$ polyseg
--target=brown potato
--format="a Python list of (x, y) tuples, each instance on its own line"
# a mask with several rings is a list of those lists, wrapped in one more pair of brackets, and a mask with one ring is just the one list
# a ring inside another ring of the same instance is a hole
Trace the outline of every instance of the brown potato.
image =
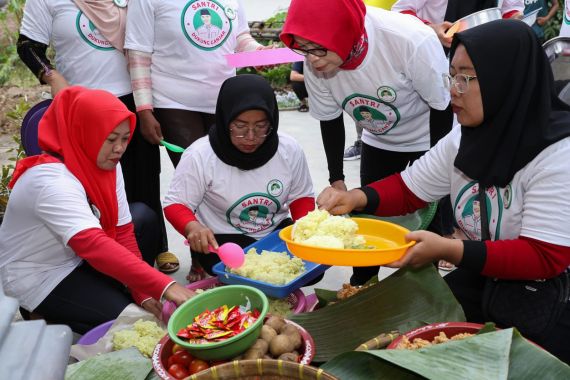
[(253, 348), (260, 350), (264, 356), (268, 351), (269, 349), (269, 343), (266, 341), (262, 339), (257, 339), (255, 343), (252, 345), (250, 349), (254, 349)]
[(279, 356), (278, 359), (281, 360), (295, 362), (299, 361), (298, 360), (298, 355), (290, 352), (289, 353), (285, 353)]
[(265, 325), (270, 327), (274, 329), (278, 333), (281, 329), (286, 323), (284, 319), (282, 317), (278, 316), (272, 316), (268, 318), (268, 319), (265, 323)]
[(261, 331), (260, 335), (261, 339), (269, 343), (274, 337), (278, 335), (276, 331), (271, 327), (267, 325), (263, 325)]
[(271, 353), (273, 357), (278, 357), (283, 354), (293, 351), (294, 347), (294, 343), (289, 336), (284, 334), (280, 334), (271, 340), (269, 347)]
[(293, 343), (293, 347), (295, 350), (300, 348), (302, 344), (302, 339), (301, 335), (299, 331), (295, 326), (287, 324), (287, 325), (282, 328), (282, 332), (281, 333), (286, 335), (290, 337), (290, 338)]
[(244, 354), (244, 359), (246, 360), (250, 360), (259, 359), (264, 357), (264, 354), (260, 349), (252, 347), (251, 348), (247, 350)]

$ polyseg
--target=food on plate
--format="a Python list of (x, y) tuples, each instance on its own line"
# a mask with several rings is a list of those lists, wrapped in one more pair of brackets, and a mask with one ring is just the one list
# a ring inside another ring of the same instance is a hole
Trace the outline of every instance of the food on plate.
[(331, 215), (325, 210), (315, 210), (310, 212), (304, 217), (296, 221), (292, 230), (292, 237), (294, 241), (299, 243), (328, 248), (351, 249), (366, 249), (366, 242), (363, 236), (357, 234), (358, 228), (358, 224), (349, 218)]
[(113, 341), (113, 350), (118, 351), (130, 347), (136, 347), (145, 357), (150, 357), (157, 343), (167, 332), (161, 328), (153, 321), (149, 321), (137, 320), (134, 324), (132, 329), (125, 329), (114, 333), (112, 341)]
[(404, 335), (401, 340), (396, 349), (405, 349), (412, 350), (424, 348), (454, 340), (461, 340), (472, 336), (475, 334), (467, 333), (460, 333), (448, 338), (445, 332), (441, 331), (431, 342), (427, 340), (420, 338), (416, 338), (411, 341)]
[(269, 305), (268, 314), (281, 316), (283, 317), (287, 317), (292, 314), (291, 305), (287, 299), (269, 299)]
[(372, 285), (372, 284), (365, 285), (359, 286), (353, 286), (348, 283), (344, 283), (341, 288), (337, 293), (337, 297), (340, 301), (341, 300), (348, 298), (356, 294)]
[(251, 311), (242, 311), (239, 306), (228, 307), (227, 305), (223, 305), (212, 311), (207, 310), (196, 316), (191, 324), (180, 329), (177, 334), (178, 338), (186, 339), (189, 343), (196, 344), (210, 343), (222, 341), (239, 334), (244, 331), (254, 323), (258, 318), (260, 314), (259, 310), (255, 309)]
[(285, 252), (275, 252), (263, 250), (259, 255), (255, 248), (250, 248), (245, 256), (245, 262), (241, 267), (232, 269), (226, 267), (226, 270), (232, 273), (255, 280), (277, 285), (283, 285), (288, 283), (298, 277), (306, 271), (303, 261), (299, 258), (291, 257)]

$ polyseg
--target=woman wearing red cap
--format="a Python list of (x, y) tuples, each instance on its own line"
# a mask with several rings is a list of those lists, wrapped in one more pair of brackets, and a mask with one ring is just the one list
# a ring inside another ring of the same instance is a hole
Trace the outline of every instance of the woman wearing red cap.
[[(331, 186), (345, 190), (343, 170), (344, 130), (342, 115), (343, 110), (365, 127), (362, 137), (361, 184), (365, 185), (404, 169), (408, 163), (420, 157), (430, 146), (430, 129), (433, 142), (450, 130), (452, 118), (451, 113), (435, 111), (448, 109), (449, 94), (443, 86), (442, 76), (448, 70), (448, 63), (438, 39), (432, 29), (408, 16), (376, 8), (366, 8), (362, 0), (316, 0), (312, 1), (292, 0), (281, 36), (282, 41), (293, 50), (305, 55), (305, 82), (308, 89), (311, 115), (321, 121), (321, 130), (328, 163)], [(351, 283), (361, 285), (378, 272), (378, 267), (370, 268), (355, 268)], [(364, 105), (369, 112), (370, 120), (363, 121), (361, 110)]]
[(133, 224), (127, 203), (119, 161), (125, 150), (135, 128), (135, 115), (109, 92), (74, 86), (65, 88), (58, 93), (39, 124), (39, 145), (45, 153), (18, 161), (11, 184), (12, 192), (0, 231), (0, 275), (6, 295), (17, 298), (24, 310), (36, 312), (51, 322), (68, 324), (75, 332), (83, 333), (95, 326), (116, 317), (133, 300), (158, 316), (161, 310), (159, 300), (163, 297), (179, 304), (191, 297), (194, 293), (177, 284), (170, 278), (151, 267), (152, 259), (144, 261), (135, 238)]

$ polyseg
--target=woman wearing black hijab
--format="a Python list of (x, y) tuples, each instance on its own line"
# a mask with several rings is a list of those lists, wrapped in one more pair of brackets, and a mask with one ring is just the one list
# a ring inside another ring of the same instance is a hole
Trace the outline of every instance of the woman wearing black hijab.
[(216, 106), (216, 125), (210, 129), (209, 135), (196, 141), (185, 151), (173, 177), (165, 202), (165, 215), (175, 228), (188, 240), (193, 256), (193, 265), (199, 262), (207, 272), (211, 274), (211, 267), (219, 261), (217, 255), (208, 255), (208, 245), (215, 247), (230, 240), (244, 247), (280, 228), (305, 215), (315, 207), (313, 189), (308, 167), (302, 148), (292, 137), (278, 132), (279, 113), (273, 89), (262, 77), (255, 75), (240, 75), (226, 80), (221, 87)]
[(391, 266), (421, 266), (443, 258), (459, 267), (444, 278), (463, 307), (468, 321), (477, 322), (494, 321), (501, 327), (515, 326), (526, 336), (564, 361), (570, 364), (570, 348), (566, 343), (570, 337), (569, 285), (567, 271), (570, 261), (570, 233), (567, 227), (570, 216), (570, 169), (570, 107), (557, 98), (549, 62), (532, 29), (520, 21), (499, 20), (456, 34), (452, 43), (450, 74), (446, 79), (451, 88), (452, 106), (461, 124), (414, 164), (401, 173), (362, 188), (344, 192), (329, 188), (318, 196), (317, 205), (336, 214), (348, 213), (354, 209), (384, 215), (404, 214), (451, 193), (455, 219), (465, 236), (465, 240), (449, 240), (426, 231), (411, 232), (406, 238), (417, 242), (405, 255)]

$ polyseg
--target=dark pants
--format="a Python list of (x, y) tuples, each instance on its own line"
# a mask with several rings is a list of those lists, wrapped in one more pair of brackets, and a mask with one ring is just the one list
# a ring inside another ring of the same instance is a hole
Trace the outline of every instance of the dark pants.
[[(417, 152), (401, 152), (382, 150), (363, 143), (362, 145), (360, 173), (361, 185), (363, 186), (402, 171), (407, 165), (422, 156), (425, 152), (421, 151)], [(379, 266), (372, 266), (370, 267), (353, 267), (353, 274), (350, 280), (351, 285), (363, 285), (374, 276), (378, 275)]]
[[(116, 318), (126, 306), (133, 302), (132, 298), (123, 284), (116, 280), (96, 270), (85, 261), (64, 279), (55, 288), (34, 311), (51, 323), (67, 324), (75, 332), (82, 334), (100, 324)], [(157, 238), (160, 234), (158, 219), (152, 210), (143, 204), (139, 203), (131, 206), (137, 241), (145, 262), (152, 266), (158, 251)], [(22, 315), (25, 319), (29, 318), (29, 313), (23, 310)]]
[[(256, 242), (257, 240), (249, 236), (242, 234), (215, 234), (216, 241), (221, 245), (228, 242), (232, 242), (237, 244), (241, 247), (244, 248)], [(212, 270), (213, 266), (220, 262), (219, 256), (213, 253), (207, 254), (191, 251), (192, 260), (197, 260), (204, 270), (210, 275), (214, 275)], [(273, 230), (276, 231), (285, 227), (293, 224), (293, 222), (290, 218), (286, 218)], [(312, 285), (320, 281), (324, 275), (321, 275), (306, 285)]]
[[(141, 202), (145, 204), (153, 210), (159, 218), (160, 234), (158, 238), (161, 245), (161, 252), (168, 252), (168, 244), (165, 223), (160, 196), (160, 174), (161, 170), (159, 145), (152, 144), (145, 140), (140, 131), (140, 127), (138, 117), (135, 130), (131, 140), (126, 150), (121, 159), (121, 164), (128, 203)], [(131, 111), (136, 113), (136, 109), (132, 93), (119, 98), (127, 107)]]
[[(198, 139), (204, 136), (208, 133), (209, 129), (215, 122), (215, 115), (187, 110), (174, 109), (154, 108), (154, 114), (161, 127), (162, 133), (165, 141), (172, 143), (181, 147), (186, 148)], [(177, 166), (182, 154), (172, 152), (168, 150), (167, 151), (171, 161), (175, 167)]]
[[(463, 309), (468, 322), (481, 323), (487, 322), (484, 317), (482, 309), (483, 295), (483, 291), (485, 286), (486, 278), (478, 274), (470, 272), (461, 268), (459, 268), (443, 277)], [(570, 339), (570, 303), (568, 303), (557, 325), (548, 333), (540, 336), (528, 338), (566, 363), (570, 364), (570, 345), (567, 343)]]
[(301, 101), (306, 98), (308, 98), (308, 93), (304, 82), (296, 81), (290, 81), (291, 85), (294, 92), (299, 100)]

